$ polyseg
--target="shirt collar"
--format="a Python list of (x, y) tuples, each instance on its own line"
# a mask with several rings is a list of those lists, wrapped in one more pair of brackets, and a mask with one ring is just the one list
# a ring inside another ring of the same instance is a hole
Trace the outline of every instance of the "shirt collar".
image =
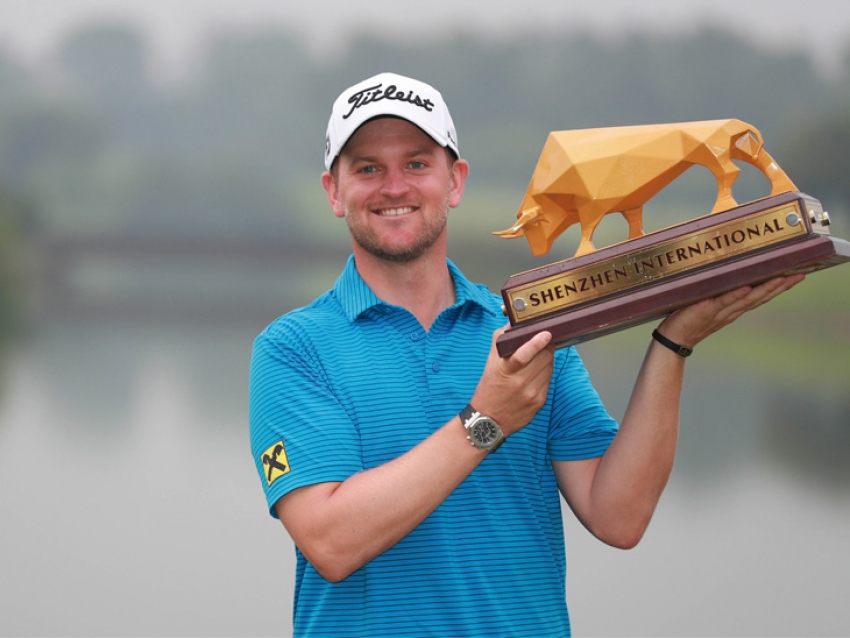
[[(334, 293), (349, 320), (353, 322), (363, 313), (371, 308), (386, 304), (377, 297), (358, 273), (355, 264), (354, 256), (350, 254), (345, 268), (334, 285)], [(454, 282), (456, 302), (453, 307), (458, 307), (468, 303), (475, 303), (493, 314), (491, 295), (484, 287), (471, 283), (451, 261), (447, 259), (447, 266)]]

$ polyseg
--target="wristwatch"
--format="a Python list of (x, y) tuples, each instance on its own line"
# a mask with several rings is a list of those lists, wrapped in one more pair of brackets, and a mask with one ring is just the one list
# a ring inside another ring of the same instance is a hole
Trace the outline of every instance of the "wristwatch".
[(467, 438), (472, 446), (490, 452), (495, 451), (502, 443), (505, 439), (502, 429), (492, 418), (482, 414), (473, 408), (471, 404), (465, 407), (461, 412), (459, 416), (467, 432)]

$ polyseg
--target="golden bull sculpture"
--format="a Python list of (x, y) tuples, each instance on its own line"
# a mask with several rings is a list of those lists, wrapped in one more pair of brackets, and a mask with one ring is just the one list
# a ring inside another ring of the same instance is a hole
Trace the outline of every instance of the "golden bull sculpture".
[(555, 239), (573, 224), (580, 223), (581, 241), (574, 256), (580, 256), (594, 251), (593, 233), (604, 216), (610, 213), (621, 213), (629, 223), (629, 240), (643, 235), (643, 205), (694, 164), (706, 167), (716, 178), (718, 190), (712, 214), (738, 206), (732, 194), (732, 187), (741, 170), (732, 160), (739, 160), (757, 167), (771, 183), (771, 196), (798, 189), (764, 148), (763, 137), (754, 126), (735, 119), (696, 122), (560, 131), (552, 132), (548, 137), (517, 215), (517, 222), (509, 229), (494, 233), (504, 238), (526, 237), (535, 257), (548, 253)]

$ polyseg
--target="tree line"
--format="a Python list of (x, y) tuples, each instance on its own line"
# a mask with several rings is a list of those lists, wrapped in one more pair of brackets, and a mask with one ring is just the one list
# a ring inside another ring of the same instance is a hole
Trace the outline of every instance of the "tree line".
[(850, 55), (837, 77), (825, 77), (801, 51), (767, 51), (731, 33), (713, 28), (677, 36), (628, 35), (613, 41), (574, 31), (487, 41), (461, 31), (435, 40), (403, 44), (370, 36), (356, 37), (331, 59), (315, 57), (296, 34), (285, 30), (256, 33), (221, 33), (209, 41), (194, 72), (176, 84), (161, 85), (151, 71), (151, 48), (139, 30), (124, 24), (89, 25), (63, 39), (49, 60), (30, 68), (0, 50), (0, 192), (9, 205), (0, 206), (0, 215), (16, 221), (0, 224), (0, 242), (10, 235), (124, 235), (263, 238), (285, 242), (321, 240), (312, 230), (312, 212), (325, 204), (316, 196), (329, 105), (343, 87), (385, 69), (420, 78), (442, 89), (459, 130), (461, 151), (473, 166), (468, 192), (515, 192), (517, 200), (526, 186), (548, 131), (562, 129), (739, 117), (759, 127), (771, 152), (802, 189), (845, 210), (850, 207), (850, 183), (843, 174), (850, 158)]

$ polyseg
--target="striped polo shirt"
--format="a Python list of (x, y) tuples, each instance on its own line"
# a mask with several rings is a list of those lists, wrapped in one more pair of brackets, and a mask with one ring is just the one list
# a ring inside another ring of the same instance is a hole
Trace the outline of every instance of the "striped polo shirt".
[[(551, 461), (585, 459), (604, 454), (618, 427), (605, 410), (575, 349), (558, 349), (547, 401), (529, 425), (508, 438), (424, 521), (404, 539), (340, 583), (326, 582), (297, 549), (293, 635), (329, 637), (505, 636), (562, 637), (570, 634), (565, 594), (566, 563), (560, 501)], [(427, 332), (409, 311), (380, 301), (357, 273), (353, 255), (333, 288), (310, 304), (276, 320), (255, 339), (251, 368), (249, 408), (252, 451), (272, 516), (274, 503), (291, 490), (316, 483), (340, 481), (402, 455), (458, 414), (472, 397), (491, 347), (492, 332), (505, 324), (500, 297), (467, 280), (449, 260), (447, 264), (456, 288), (456, 302), (440, 314)]]

